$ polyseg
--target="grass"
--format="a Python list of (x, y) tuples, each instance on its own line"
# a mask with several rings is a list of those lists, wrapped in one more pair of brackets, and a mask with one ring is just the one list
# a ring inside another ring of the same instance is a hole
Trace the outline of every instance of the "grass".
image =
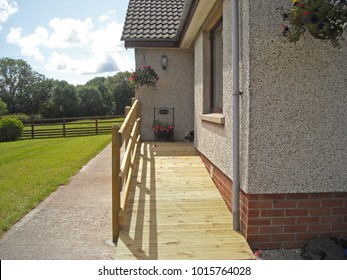
[(76, 173), (92, 158), (110, 143), (111, 139), (111, 135), (93, 136), (49, 139), (26, 140), (13, 142), (0, 143), (0, 236), (41, 201), (45, 198), (59, 186), (68, 182), (70, 177)]

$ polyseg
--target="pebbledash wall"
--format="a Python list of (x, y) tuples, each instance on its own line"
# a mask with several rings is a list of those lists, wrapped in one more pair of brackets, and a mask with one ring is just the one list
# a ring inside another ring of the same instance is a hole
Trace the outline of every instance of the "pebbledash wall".
[[(329, 42), (316, 40), (309, 36), (295, 44), (290, 43), (280, 36), (282, 22), (275, 6), (288, 5), (287, 1), (240, 1), (241, 27), (241, 89), (243, 93), (240, 98), (241, 122), (241, 226), (247, 240), (253, 248), (297, 248), (310, 238), (334, 236), (347, 238), (347, 109), (347, 74), (344, 63), (347, 59), (347, 48), (343, 45), (340, 50), (332, 48)], [(195, 57), (194, 61), (195, 71), (194, 82), (196, 147), (199, 151), (208, 170), (213, 169), (213, 179), (230, 209), (232, 176), (232, 100), (231, 63), (232, 59), (231, 42), (231, 1), (216, 1), (217, 3), (195, 40), (194, 47)], [(207, 122), (200, 118), (204, 113), (204, 94), (206, 90), (206, 49), (207, 23), (217, 15), (219, 3), (223, 5), (223, 49), (224, 53), (223, 102), (224, 125)]]
[[(154, 118), (154, 107), (175, 107), (175, 140), (183, 140), (186, 134), (194, 129), (194, 98), (193, 94), (194, 88), (194, 62), (193, 64), (194, 55), (191, 50), (173, 49), (159, 49), (153, 48), (151, 49), (135, 49), (136, 66), (142, 68), (149, 65), (154, 69), (159, 76), (156, 89), (150, 88), (146, 86), (142, 86), (136, 90), (136, 97), (141, 103), (141, 134), (142, 140), (154, 140), (154, 135), (152, 126)], [(168, 59), (168, 65), (166, 70), (162, 69), (160, 61), (162, 55), (166, 55)], [(168, 115), (167, 123), (172, 122)]]

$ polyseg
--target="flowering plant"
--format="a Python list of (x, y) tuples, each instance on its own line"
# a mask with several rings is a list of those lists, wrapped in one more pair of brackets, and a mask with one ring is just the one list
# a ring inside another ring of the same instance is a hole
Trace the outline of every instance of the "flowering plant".
[(287, 9), (281, 8), (281, 14), (285, 22), (289, 24), (284, 25), (282, 35), (288, 38), (289, 42), (297, 42), (303, 34), (308, 30), (314, 38), (321, 39), (328, 39), (334, 47), (340, 47), (339, 40), (343, 32), (347, 27), (347, 0), (292, 0), (293, 3), (291, 9)]
[(165, 123), (163, 123), (157, 120), (153, 121), (153, 128), (155, 133), (162, 132), (172, 132), (174, 129), (174, 125), (169, 125)]
[(131, 81), (135, 84), (136, 87), (140, 87), (144, 85), (146, 85), (150, 87), (156, 87), (156, 83), (159, 79), (159, 77), (155, 71), (150, 67), (152, 66), (144, 66), (143, 69), (137, 68), (136, 69), (132, 74), (129, 79)]

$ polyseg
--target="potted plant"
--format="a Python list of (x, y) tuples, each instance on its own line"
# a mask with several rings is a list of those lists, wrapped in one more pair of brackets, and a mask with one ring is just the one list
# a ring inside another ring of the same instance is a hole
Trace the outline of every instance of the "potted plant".
[(142, 70), (141, 68), (136, 68), (136, 69), (132, 74), (129, 79), (130, 81), (134, 83), (135, 87), (141, 87), (144, 85), (148, 85), (146, 86), (156, 88), (156, 83), (159, 79), (159, 77), (155, 71), (150, 67), (152, 66), (144, 66)]
[(173, 140), (174, 126), (175, 125), (164, 123), (158, 120), (154, 120), (153, 123), (153, 127), (155, 138), (156, 140), (160, 139), (161, 140)]
[(329, 40), (334, 47), (340, 47), (340, 40), (344, 30), (347, 28), (347, 0), (292, 0), (292, 7), (288, 9), (281, 7), (281, 14), (283, 19), (287, 24), (283, 26), (283, 30), (282, 35), (287, 37), (290, 42), (297, 42), (307, 30), (315, 39)]

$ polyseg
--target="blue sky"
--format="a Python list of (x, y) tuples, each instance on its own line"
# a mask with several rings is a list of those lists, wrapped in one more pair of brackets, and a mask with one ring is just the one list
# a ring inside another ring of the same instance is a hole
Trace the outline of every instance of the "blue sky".
[(134, 53), (132, 49), (126, 50), (123, 43), (120, 39), (126, 12), (128, 0), (0, 0), (0, 57), (9, 57), (15, 59), (22, 59), (30, 64), (33, 70), (50, 78), (65, 80), (73, 84), (82, 84), (91, 79), (98, 76), (111, 76), (120, 71), (131, 70), (135, 68)]

